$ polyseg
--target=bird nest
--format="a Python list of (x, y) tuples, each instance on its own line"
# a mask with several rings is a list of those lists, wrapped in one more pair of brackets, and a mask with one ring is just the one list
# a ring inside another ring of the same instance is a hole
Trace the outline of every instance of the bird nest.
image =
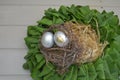
[[(24, 58), (27, 61), (23, 64), (23, 68), (30, 71), (31, 75), (31, 77), (35, 80), (85, 80), (83, 79), (92, 80), (117, 80), (119, 79), (120, 71), (120, 30), (119, 19), (117, 15), (116, 15), (112, 12), (106, 12), (105, 10), (101, 12), (95, 9), (90, 9), (89, 6), (82, 6), (76, 5), (66, 6), (62, 5), (57, 9), (50, 8), (46, 10), (45, 11), (44, 15), (39, 21), (38, 20), (36, 25), (32, 25), (28, 26), (27, 31), (27, 36), (24, 38), (28, 51)], [(66, 43), (67, 42), (66, 46), (62, 47), (57, 47), (60, 46), (56, 43), (57, 37), (55, 40), (56, 34), (56, 33), (61, 32), (67, 37)], [(46, 46), (43, 45), (50, 42), (51, 44)], [(47, 34), (45, 33), (51, 33), (46, 36), (43, 36)], [(66, 22), (69, 21), (74, 21), (74, 23), (72, 22)], [(110, 43), (107, 46), (106, 42)], [(65, 73), (60, 75), (58, 73)], [(51, 39), (47, 38), (51, 36)], [(41, 44), (41, 42), (43, 43), (45, 44)], [(50, 46), (50, 48), (47, 47)]]
[(67, 37), (68, 37), (69, 41), (68, 45), (67, 45), (63, 47), (59, 47), (56, 45), (55, 45), (51, 48), (46, 48), (42, 46), (41, 41), (40, 44), (40, 51), (42, 52), (46, 59), (46, 61), (50, 61), (51, 62), (57, 66), (57, 69), (59, 73), (64, 73), (70, 65), (75, 64), (80, 64), (93, 61), (97, 59), (102, 53), (104, 48), (107, 45), (101, 44), (99, 41), (99, 37), (101, 36), (99, 36), (94, 29), (92, 29), (90, 25), (86, 25), (77, 23), (69, 22), (65, 22), (67, 23), (56, 25), (51, 26), (45, 31), (44, 32), (44, 33), (48, 31), (55, 33), (55, 31), (60, 31), (64, 32)]

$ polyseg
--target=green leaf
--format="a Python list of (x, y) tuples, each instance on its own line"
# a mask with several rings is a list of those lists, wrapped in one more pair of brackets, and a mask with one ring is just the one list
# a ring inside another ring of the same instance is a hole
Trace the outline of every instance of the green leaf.
[(41, 33), (42, 33), (47, 29), (42, 27), (42, 26), (36, 26), (36, 30), (40, 32)]
[(33, 54), (34, 53), (30, 53), (26, 55), (25, 55), (24, 59), (29, 60)]
[(35, 57), (33, 55), (31, 58), (31, 61), (34, 67), (35, 67), (37, 63)]
[(78, 68), (80, 69), (78, 73), (78, 80), (89, 80), (91, 76), (89, 76), (89, 73), (88, 68), (89, 68), (87, 64), (83, 64)]
[(103, 61), (100, 57), (96, 62), (95, 65), (96, 71), (98, 75), (97, 77), (98, 79), (102, 79), (105, 80), (105, 76), (104, 69)]
[(43, 59), (43, 55), (41, 54), (36, 54), (35, 57), (37, 61), (38, 62), (39, 62)]
[(97, 76), (97, 74), (93, 63), (88, 63), (88, 73), (90, 77), (89, 76), (89, 80), (95, 80)]
[(28, 36), (40, 36), (40, 32), (35, 29), (38, 27), (34, 26), (28, 26), (27, 32)]
[[(51, 80), (63, 80), (61, 76), (57, 73), (56, 72), (53, 76), (53, 79)], [(52, 77), (51, 76), (51, 78), (52, 78)]]
[(65, 22), (61, 19), (56, 17), (53, 17), (53, 23), (56, 24), (63, 24)]
[(65, 77), (64, 80), (71, 80), (74, 70), (74, 66), (71, 66), (68, 72), (67, 72)]
[(38, 69), (34, 68), (32, 73), (31, 76), (34, 80), (41, 80), (38, 76), (39, 72), (40, 73)]
[(79, 69), (80, 68), (78, 72), (78, 76), (81, 77), (85, 77), (86, 75), (85, 69), (83, 65), (80, 65)]
[(45, 63), (45, 59), (42, 60), (37, 64), (36, 69), (40, 69)]
[(25, 69), (29, 69), (28, 63), (27, 62), (23, 64), (23, 68)]
[(92, 11), (86, 16), (85, 17), (84, 23), (85, 22), (87, 24), (89, 24), (91, 21), (93, 17), (94, 16), (90, 16), (94, 14), (93, 13)]
[(59, 9), (58, 12), (64, 14), (62, 15), (66, 15), (67, 16), (68, 11), (67, 13), (68, 8), (62, 5)]
[(31, 44), (32, 43), (37, 44), (39, 40), (35, 38), (31, 37), (26, 37), (25, 40), (26, 42)]
[(86, 64), (84, 64), (84, 66), (86, 74), (86, 80), (89, 80), (89, 76), (90, 77), (88, 73), (88, 65)]
[(28, 35), (33, 36), (40, 36), (40, 33), (35, 31), (36, 30), (29, 30), (28, 33)]
[(65, 6), (61, 6), (58, 11), (61, 19), (67, 21), (71, 20), (70, 19), (70, 15), (68, 11), (69, 11), (69, 8)]
[(88, 15), (91, 11), (89, 8), (89, 6), (84, 6), (80, 8), (79, 7), (80, 11), (84, 17)]
[(107, 20), (110, 25), (117, 25), (119, 22), (118, 16), (113, 16), (113, 15), (109, 17), (108, 20)]
[(54, 66), (50, 63), (49, 62), (47, 63), (46, 64), (43, 68), (43, 69), (39, 75), (39, 77), (41, 77), (49, 73), (53, 70)]
[(49, 26), (53, 24), (52, 20), (51, 20), (47, 18), (43, 18), (37, 22), (40, 24), (41, 24)]
[(30, 59), (28, 62), (27, 62), (30, 70), (32, 73), (33, 67), (33, 65)]
[(109, 69), (109, 66), (106, 60), (104, 60), (103, 65), (104, 63), (104, 68), (105, 76), (107, 80), (111, 80), (112, 78), (112, 76)]
[(72, 75), (71, 80), (77, 80), (77, 75), (78, 77), (77, 73), (78, 75), (78, 69), (77, 65), (74, 65), (74, 67)]
[[(117, 65), (116, 64), (116, 63), (109, 62), (108, 65), (110, 73), (110, 75), (112, 77), (108, 77), (110, 78), (113, 80), (117, 80), (118, 78), (119, 73), (119, 69)], [(107, 75), (105, 76), (109, 76), (109, 75)]]
[(50, 80), (50, 78), (51, 78), (56, 74), (54, 73), (56, 72), (52, 71), (47, 75), (45, 76), (43, 80)]
[[(53, 9), (49, 8), (48, 10), (45, 10), (45, 14), (50, 17), (47, 18), (52, 18), (52, 16), (59, 17), (59, 16), (58, 12)], [(51, 9), (51, 10), (50, 11), (50, 9)]]
[(51, 20), (53, 19), (53, 16), (58, 17), (59, 17), (58, 12), (57, 13), (56, 9), (48, 8), (50, 9), (46, 10), (45, 11), (46, 18), (47, 18)]
[(59, 18), (58, 18), (57, 20), (56, 18), (55, 24), (61, 24), (65, 22), (61, 19)]
[(26, 44), (28, 48), (35, 48), (36, 47), (37, 49), (38, 45), (39, 39), (32, 37), (25, 37), (24, 39)]
[(120, 35), (119, 35), (113, 39), (117, 40), (116, 41), (120, 42)]
[(112, 42), (110, 46), (114, 48), (118, 51), (120, 52), (120, 46), (118, 45), (120, 45), (119, 41), (114, 41), (113, 44)]
[(113, 60), (113, 61), (115, 64), (117, 60), (120, 60), (120, 53), (114, 48), (112, 48), (109, 53), (109, 54)]
[(31, 44), (30, 43), (29, 48), (34, 49), (34, 48), (38, 49), (39, 47), (39, 45), (37, 44)]
[(37, 62), (39, 62), (43, 59), (43, 55), (41, 54), (37, 54), (35, 55)]
[(34, 49), (28, 49), (30, 50), (26, 53), (28, 54), (24, 57), (27, 61), (28, 60), (33, 56), (38, 53), (40, 53), (40, 51), (36, 48), (32, 48)]

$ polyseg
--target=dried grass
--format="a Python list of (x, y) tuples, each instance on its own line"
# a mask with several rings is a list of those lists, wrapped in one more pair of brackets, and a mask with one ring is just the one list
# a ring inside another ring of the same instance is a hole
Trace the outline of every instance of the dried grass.
[(62, 74), (63, 73), (67, 70), (70, 65), (75, 64), (80, 64), (93, 61), (97, 59), (102, 54), (104, 47), (105, 49), (106, 44), (103, 44), (99, 42), (99, 37), (101, 37), (97, 35), (95, 30), (91, 28), (91, 26), (90, 25), (86, 25), (77, 23), (70, 22), (66, 22), (66, 23), (59, 25), (54, 25), (52, 26), (47, 30), (44, 32), (49, 31), (53, 32), (53, 30), (56, 30), (63, 31), (69, 39), (69, 44), (67, 46), (63, 47), (59, 47), (55, 45), (51, 48), (44, 48), (41, 44), (40, 42), (40, 49), (41, 51), (44, 55), (47, 61), (49, 61), (56, 65), (57, 67), (58, 72)]

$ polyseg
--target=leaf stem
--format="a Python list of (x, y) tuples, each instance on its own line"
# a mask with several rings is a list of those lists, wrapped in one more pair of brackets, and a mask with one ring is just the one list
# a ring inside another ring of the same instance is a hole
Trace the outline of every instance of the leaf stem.
[(96, 28), (98, 36), (98, 40), (99, 40), (98, 42), (100, 42), (100, 36), (100, 32), (98, 27), (99, 27), (97, 19), (93, 18), (96, 24)]

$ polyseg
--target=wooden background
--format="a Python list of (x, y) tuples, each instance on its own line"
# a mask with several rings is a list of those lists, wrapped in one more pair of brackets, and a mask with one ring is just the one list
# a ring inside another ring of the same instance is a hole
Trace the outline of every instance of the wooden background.
[(89, 5), (90, 7), (98, 10), (101, 11), (105, 9), (107, 11), (114, 11), (116, 15), (118, 15), (120, 19), (120, 0), (0, 0), (0, 80), (32, 80), (28, 71), (23, 70), (22, 65), (25, 62), (24, 57), (26, 55), (27, 49), (24, 42), (24, 38), (26, 35), (27, 26), (30, 25), (35, 25), (37, 20), (41, 19), (42, 15), (43, 17), (44, 10), (50, 8), (48, 7), (57, 8), (61, 5), (69, 5), (73, 4), (82, 5)]

